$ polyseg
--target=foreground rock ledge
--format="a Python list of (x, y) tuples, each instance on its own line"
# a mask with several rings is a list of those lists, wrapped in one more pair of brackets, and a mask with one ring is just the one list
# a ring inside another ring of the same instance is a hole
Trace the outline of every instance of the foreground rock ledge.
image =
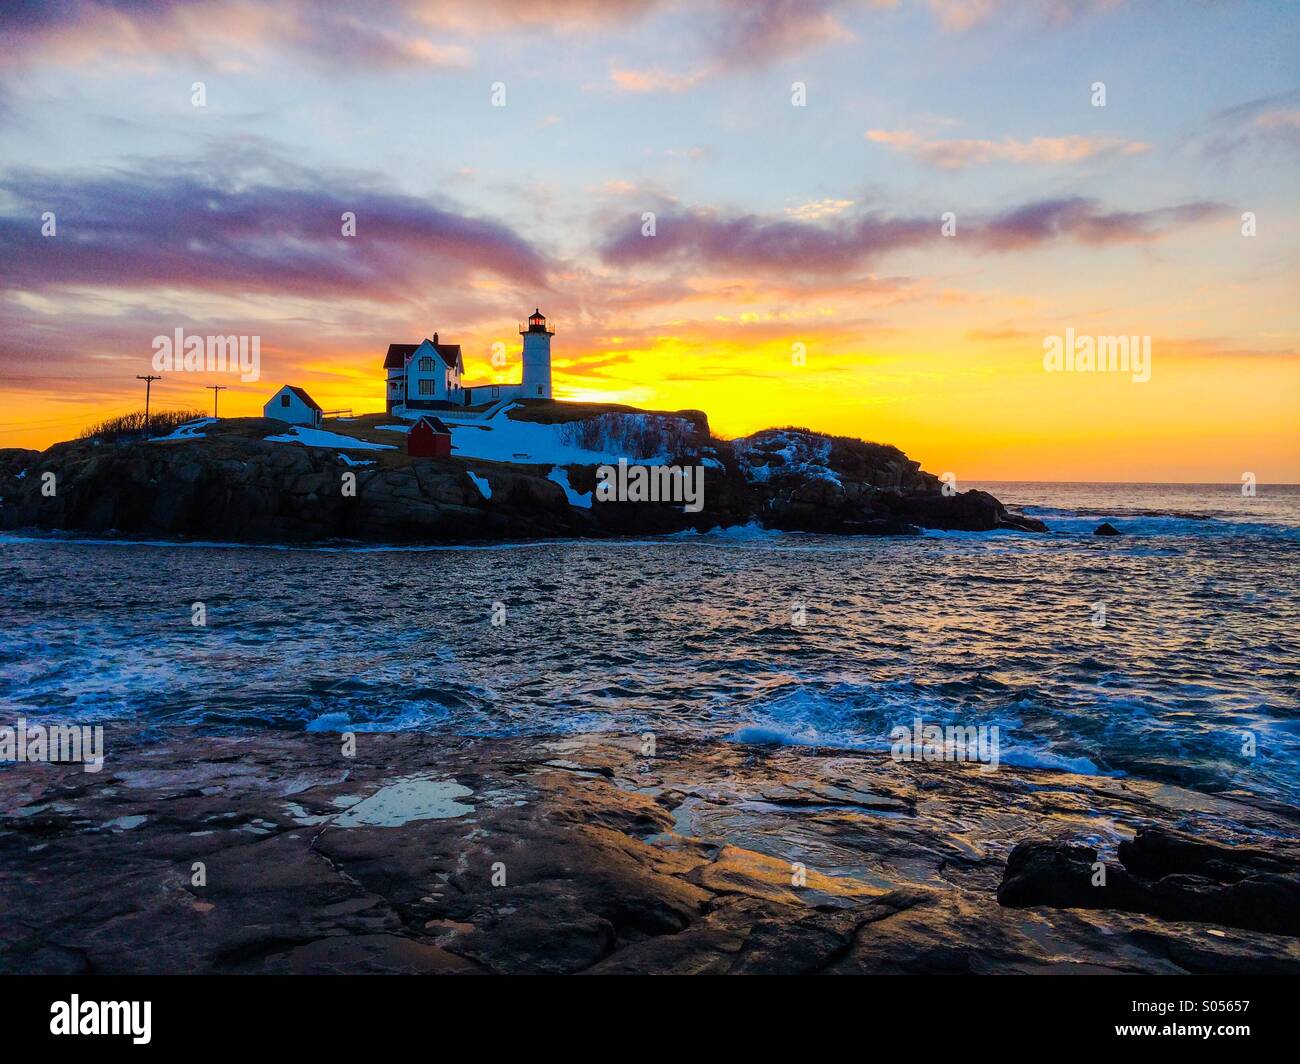
[[(174, 730), (152, 744), (110, 729), (107, 764), (98, 775), (70, 765), (0, 765), (0, 972), (333, 972), (799, 972), (1283, 972), (1300, 973), (1300, 938), (1103, 907), (1002, 906), (996, 895), (1016, 843), (1057, 839), (1091, 847), (1112, 863), (1137, 830), (1155, 828), (1250, 852), (1247, 861), (1295, 877), (1298, 810), (1235, 793), (1211, 796), (1153, 783), (1004, 768), (986, 775), (969, 766), (894, 763), (883, 757), (804, 748), (768, 748), (658, 737), (656, 757), (642, 758), (639, 739), (606, 735), (478, 740), (411, 734), (360, 734), (356, 758), (343, 758), (338, 736), (280, 734), (225, 739)], [(806, 867), (806, 884), (791, 881), (795, 863)], [(193, 885), (196, 862), (206, 871), (206, 886)]]

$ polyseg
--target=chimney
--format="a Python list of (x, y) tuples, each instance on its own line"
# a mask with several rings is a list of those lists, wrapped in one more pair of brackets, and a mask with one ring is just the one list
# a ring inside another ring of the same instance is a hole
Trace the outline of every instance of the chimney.
[(432, 338), (432, 342), (437, 345), (439, 341), (438, 333), (435, 331)]

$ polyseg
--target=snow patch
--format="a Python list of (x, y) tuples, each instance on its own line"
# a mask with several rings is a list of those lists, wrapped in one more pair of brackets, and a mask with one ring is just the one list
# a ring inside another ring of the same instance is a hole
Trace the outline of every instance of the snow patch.
[(344, 453), (340, 453), (336, 456), (345, 464), (352, 467), (358, 467), (371, 466), (376, 463), (372, 460), (357, 460), (353, 459)]
[(175, 428), (171, 434), (153, 439), (148, 442), (159, 442), (205, 438), (206, 434), (199, 430), (216, 422), (217, 418), (202, 418), (183, 423)]
[(571, 506), (588, 509), (592, 508), (592, 492), (578, 493), (570, 484), (567, 469), (556, 467), (549, 473), (548, 478), (562, 487)]
[(392, 445), (371, 443), (328, 431), (300, 426), (295, 426), (283, 435), (265, 437), (266, 442), (281, 443), (295, 443), (310, 447), (353, 450), (388, 450), (397, 449)]
[(492, 489), (487, 479), (471, 471), (467, 474), (482, 496), (486, 500), (490, 500), (492, 496)]
[(593, 417), (564, 423), (559, 426), (559, 439), (564, 443), (626, 458), (631, 462), (641, 461), (650, 464), (663, 464), (670, 460), (670, 456), (690, 450), (695, 438), (695, 426), (687, 419), (675, 416), (640, 413), (609, 412)]
[(668, 453), (640, 454), (629, 448), (607, 446), (608, 440), (596, 441), (582, 438), (576, 427), (578, 422), (547, 424), (511, 420), (507, 414), (519, 404), (511, 403), (489, 418), (463, 424), (448, 423), (452, 436), (453, 456), (506, 462), (558, 466), (615, 464), (620, 458), (649, 465), (666, 464), (671, 457)]
[(767, 483), (774, 476), (796, 474), (806, 479), (824, 479), (842, 486), (841, 477), (828, 466), (832, 443), (828, 438), (808, 433), (783, 430), (768, 430), (732, 442), (743, 475), (748, 483)]

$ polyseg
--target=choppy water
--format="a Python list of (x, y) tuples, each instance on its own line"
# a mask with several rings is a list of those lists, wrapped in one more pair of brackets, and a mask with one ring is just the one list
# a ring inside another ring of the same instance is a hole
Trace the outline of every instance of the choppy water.
[[(1300, 803), (1300, 487), (1262, 487), (1254, 500), (1237, 489), (1095, 485), (988, 485), (1000, 498), (1038, 513), (1061, 535), (939, 533), (916, 539), (859, 539), (737, 531), (650, 541), (582, 542), (416, 549), (284, 549), (0, 538), (0, 724), (17, 718), (200, 724), (223, 729), (445, 729), (474, 734), (592, 730), (684, 732), (886, 748), (891, 727), (912, 722), (1001, 725), (1002, 761), (1151, 777), (1212, 789), (1236, 787)], [(1133, 534), (1118, 540), (1090, 535), (1102, 518)], [(194, 602), (206, 607), (207, 627), (191, 625)], [(490, 623), (495, 602), (505, 604), (505, 625)], [(1242, 755), (1246, 731), (1256, 738), (1256, 756)], [(1097, 603), (1106, 605), (1106, 627), (1094, 627)], [(790, 623), (800, 602), (808, 623)]]

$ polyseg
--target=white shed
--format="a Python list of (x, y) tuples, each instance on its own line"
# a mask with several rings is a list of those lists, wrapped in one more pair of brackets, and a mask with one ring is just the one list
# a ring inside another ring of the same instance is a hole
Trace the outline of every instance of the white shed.
[(304, 389), (294, 386), (285, 385), (270, 398), (264, 406), (264, 417), (279, 420), (293, 424), (318, 427), (323, 423), (323, 410)]

